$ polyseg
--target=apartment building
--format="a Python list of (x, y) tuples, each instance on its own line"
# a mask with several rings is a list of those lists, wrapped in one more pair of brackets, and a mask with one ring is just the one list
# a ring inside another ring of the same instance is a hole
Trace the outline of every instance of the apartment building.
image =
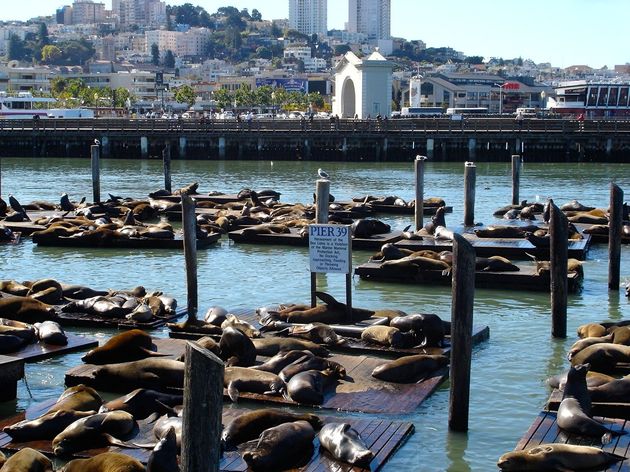
[(166, 2), (159, 0), (113, 0), (112, 7), (112, 12), (118, 19), (120, 27), (124, 29), (129, 27), (136, 26), (143, 28), (158, 28), (165, 25), (167, 21), (166, 12)]
[(96, 3), (91, 0), (75, 0), (72, 6), (72, 11), (71, 16), (72, 20), (72, 24), (94, 24), (102, 22), (105, 18), (105, 4), (100, 2)]
[(352, 33), (362, 33), (366, 35), (369, 41), (376, 42), (379, 40), (387, 40), (391, 38), (391, 0), (349, 0), (349, 12), (347, 30)]
[(192, 28), (186, 32), (159, 30), (145, 31), (146, 47), (145, 53), (150, 54), (153, 43), (157, 45), (162, 56), (169, 50), (179, 57), (192, 57), (205, 55), (210, 35), (209, 29), (204, 28)]
[(289, 0), (289, 27), (309, 36), (315, 34), (324, 37), (327, 35), (327, 0)]

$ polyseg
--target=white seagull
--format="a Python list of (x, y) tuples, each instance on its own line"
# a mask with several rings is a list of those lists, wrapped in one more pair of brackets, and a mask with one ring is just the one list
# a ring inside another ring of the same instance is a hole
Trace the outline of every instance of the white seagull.
[(100, 145), (100, 141), (98, 139), (94, 139), (94, 144), (96, 145)]
[(329, 179), (329, 174), (326, 172), (321, 168), (319, 168), (318, 171), (318, 175), (323, 179)]

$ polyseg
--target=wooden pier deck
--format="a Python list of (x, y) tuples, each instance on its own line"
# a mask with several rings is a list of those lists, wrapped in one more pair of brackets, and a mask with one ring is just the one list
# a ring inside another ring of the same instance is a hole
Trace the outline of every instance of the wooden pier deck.
[(17, 394), (17, 381), (24, 377), (24, 367), (25, 361), (20, 358), (4, 355), (0, 355), (0, 402), (12, 400), (16, 398)]
[[(533, 423), (518, 443), (515, 450), (520, 450), (537, 446), (541, 444), (556, 443), (582, 445), (601, 447), (601, 438), (577, 435), (563, 431), (557, 426), (556, 416), (555, 412), (542, 411), (536, 418)], [(626, 434), (613, 438), (612, 442), (601, 448), (604, 450), (628, 458), (625, 460), (616, 464), (604, 470), (618, 472), (630, 472), (630, 452), (629, 448), (630, 444), (630, 434)], [(604, 423), (615, 430), (623, 430), (630, 433), (630, 426), (627, 420), (604, 417), (595, 417), (595, 419)]]
[[(267, 244), (289, 245), (294, 246), (308, 247), (308, 237), (302, 237), (296, 229), (291, 228), (291, 233), (269, 234), (244, 234), (244, 229), (235, 230), (228, 233), (228, 237), (235, 242), (240, 243)], [(352, 238), (352, 248), (359, 250), (379, 250), (384, 243), (393, 243), (400, 240), (402, 236), (402, 231), (394, 231), (389, 233), (377, 235), (367, 238)]]
[(14, 232), (20, 232), (24, 236), (28, 236), (37, 231), (41, 231), (46, 229), (46, 227), (42, 225), (38, 225), (31, 222), (11, 222), (3, 220), (0, 220), (0, 224), (5, 226)]
[[(398, 422), (375, 419), (342, 418), (325, 416), (320, 416), (324, 423), (343, 422), (349, 423), (360, 433), (366, 444), (375, 455), (368, 468), (354, 467), (348, 464), (335, 461), (327, 452), (321, 451), (317, 437), (314, 441), (314, 453), (308, 463), (294, 471), (319, 471), (328, 470), (354, 472), (379, 471), (387, 461), (402, 445), (414, 431), (413, 423), (406, 422)], [(13, 442), (11, 437), (4, 433), (0, 433), (0, 450), (12, 453), (29, 446), (50, 457), (54, 457), (51, 440), (42, 440), (23, 442)], [(148, 449), (133, 449), (110, 446), (110, 447), (88, 449), (74, 454), (68, 458), (88, 458), (104, 452), (119, 452), (133, 457), (146, 464), (152, 451)], [(244, 472), (249, 470), (239, 451), (239, 450), (223, 452), (218, 470), (225, 472)], [(139, 420), (136, 435), (125, 439), (138, 443), (149, 443), (155, 441), (152, 430), (155, 423), (150, 420)], [(26, 419), (35, 419), (52, 405), (46, 403), (45, 408), (37, 406), (14, 416), (0, 421), (0, 429)], [(233, 419), (246, 411), (224, 405), (222, 422), (225, 426)]]
[[(489, 288), (511, 290), (548, 291), (550, 287), (550, 276), (548, 271), (538, 274), (533, 262), (529, 264), (516, 264), (521, 270), (512, 272), (475, 271), (475, 288)], [(369, 262), (356, 267), (354, 273), (363, 279), (388, 282), (421, 284), (422, 285), (450, 285), (452, 280), (451, 275), (444, 275), (440, 270), (419, 270), (413, 267), (409, 268), (398, 268), (390, 266), (381, 267), (381, 263)], [(581, 278), (576, 272), (568, 273), (568, 291), (573, 294), (579, 290)]]
[[(627, 419), (630, 420), (630, 397), (628, 402), (624, 403), (620, 402), (592, 402), (592, 411), (593, 415)], [(558, 408), (562, 399), (563, 392), (558, 389), (554, 389), (551, 394), (546, 406), (547, 409), (551, 411), (557, 411)]]
[(75, 335), (66, 333), (68, 344), (64, 346), (45, 343), (40, 341), (29, 344), (14, 352), (10, 353), (11, 357), (18, 358), (26, 362), (34, 362), (68, 353), (87, 349), (98, 346), (98, 341), (93, 338)]
[[(502, 238), (480, 238), (472, 233), (461, 233), (474, 248), (478, 257), (488, 257), (496, 255), (508, 258), (531, 260), (530, 254), (538, 258), (549, 259), (549, 248), (538, 248), (528, 241), (524, 239)], [(420, 240), (413, 240), (403, 239), (395, 243), (398, 247), (415, 251), (426, 250), (430, 250), (438, 252), (445, 251), (452, 251), (452, 241), (446, 240), (436, 239), (432, 237), (426, 237)], [(585, 260), (591, 241), (591, 236), (585, 234), (584, 239), (578, 240), (569, 240), (568, 245), (568, 257), (580, 260)]]
[(172, 316), (161, 318), (157, 318), (147, 322), (130, 321), (125, 318), (112, 318), (100, 317), (96, 315), (90, 315), (82, 313), (65, 313), (58, 310), (54, 319), (55, 321), (64, 326), (85, 327), (100, 328), (107, 327), (119, 329), (140, 329), (147, 330), (160, 328), (169, 322), (173, 321), (186, 315), (188, 309), (177, 310)]
[[(55, 237), (47, 236), (45, 237), (34, 237), (33, 241), (40, 246), (66, 247), (95, 248), (113, 248), (136, 249), (183, 249), (183, 237), (177, 236), (173, 239), (141, 238), (133, 238), (93, 241), (95, 240), (69, 237)], [(197, 249), (205, 249), (215, 244), (221, 237), (221, 233), (214, 233), (203, 239), (197, 239)]]

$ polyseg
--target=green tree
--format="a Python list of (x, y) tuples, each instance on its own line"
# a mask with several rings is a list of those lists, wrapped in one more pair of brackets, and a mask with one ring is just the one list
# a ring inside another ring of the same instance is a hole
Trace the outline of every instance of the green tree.
[(160, 53), (158, 45), (154, 42), (151, 46), (151, 55), (152, 59), (151, 63), (156, 66), (159, 65), (160, 61)]
[(241, 86), (235, 91), (234, 96), (234, 100), (238, 106), (245, 107), (253, 107), (256, 103), (256, 94), (252, 90), (250, 86), (246, 84), (241, 84)]
[(229, 90), (224, 88), (220, 88), (220, 89), (213, 91), (212, 95), (217, 104), (221, 108), (225, 108), (230, 107), (233, 101), (233, 97)]
[(272, 22), (271, 31), (270, 33), (273, 38), (277, 38), (282, 36), (282, 32), (279, 26), (274, 22)]
[(351, 50), (350, 46), (349, 46), (345, 44), (340, 44), (342, 45), (336, 45), (334, 48), (334, 54), (338, 56), (340, 55), (344, 55), (349, 51)]
[(262, 21), (262, 15), (259, 11), (259, 10), (254, 8), (251, 13), (251, 19), (254, 21)]
[(7, 52), (7, 60), (22, 60), (26, 58), (29, 52), (24, 41), (20, 37), (15, 34), (11, 34), (9, 40)]
[(255, 92), (255, 101), (257, 105), (264, 106), (272, 106), (272, 100), (273, 88), (269, 85), (265, 85), (256, 88), (254, 92)]
[(175, 67), (175, 57), (172, 51), (170, 49), (166, 51), (164, 61), (164, 66), (171, 69)]
[(256, 57), (260, 58), (261, 59), (270, 59), (274, 56), (270, 48), (263, 46), (261, 46), (256, 49)]
[(485, 58), (482, 56), (468, 56), (464, 61), (465, 63), (478, 65), (479, 64), (483, 64), (483, 60)]
[(50, 44), (50, 41), (46, 24), (42, 22), (39, 26), (38, 35), (38, 42), (41, 48), (45, 46)]
[(189, 85), (183, 85), (175, 89), (174, 95), (175, 99), (178, 103), (187, 103), (189, 108), (195, 103), (196, 95), (194, 89)]
[(52, 45), (45, 45), (42, 49), (41, 54), (41, 58), (42, 62), (47, 63), (55, 63), (58, 59), (62, 57), (63, 53), (59, 47)]
[(126, 107), (128, 102), (132, 103), (135, 101), (135, 97), (131, 93), (129, 90), (123, 87), (119, 87), (114, 90), (112, 95), (115, 98), (114, 103), (114, 107)]

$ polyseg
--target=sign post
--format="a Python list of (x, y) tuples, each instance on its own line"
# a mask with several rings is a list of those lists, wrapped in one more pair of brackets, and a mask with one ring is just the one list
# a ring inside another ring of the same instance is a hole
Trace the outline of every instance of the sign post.
[[(309, 227), (309, 248), (310, 268), (311, 274), (320, 273), (346, 273), (346, 303), (348, 311), (348, 318), (351, 322), (352, 304), (351, 285), (352, 250), (351, 237), (351, 228), (349, 225), (327, 224), (311, 224)], [(315, 277), (311, 277), (311, 293), (313, 298), (316, 290), (316, 281)]]

